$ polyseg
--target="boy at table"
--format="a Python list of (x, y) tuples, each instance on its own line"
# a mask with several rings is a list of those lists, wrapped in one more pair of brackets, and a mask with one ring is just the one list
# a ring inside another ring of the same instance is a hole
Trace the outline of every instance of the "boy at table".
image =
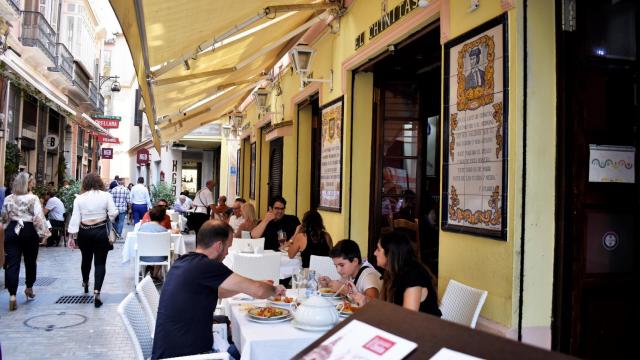
[(249, 279), (234, 273), (222, 263), (222, 259), (226, 256), (233, 237), (233, 231), (228, 224), (215, 220), (209, 220), (202, 225), (196, 239), (196, 250), (177, 259), (166, 277), (160, 297), (153, 346), (152, 359), (192, 355), (212, 352), (214, 347), (212, 330), (213, 314), (219, 297), (224, 298), (243, 293), (258, 299), (264, 299), (273, 296), (285, 295), (285, 288), (280, 285), (274, 286), (267, 283)]
[[(329, 254), (333, 261), (337, 271), (343, 278), (342, 280), (332, 280), (326, 276), (319, 277), (320, 286), (329, 287), (336, 291), (342, 288), (341, 293), (347, 296), (352, 286), (360, 293), (369, 299), (377, 299), (382, 285), (381, 275), (374, 267), (367, 263), (363, 263), (361, 253), (358, 245), (355, 241), (348, 239), (339, 241), (331, 250)], [(346, 282), (350, 282), (351, 286), (343, 286)]]
[(287, 241), (293, 237), (300, 222), (297, 216), (285, 214), (286, 204), (286, 200), (280, 196), (276, 196), (271, 199), (269, 207), (264, 219), (251, 231), (251, 238), (265, 237), (264, 249), (278, 251), (279, 249), (279, 244), (278, 233), (282, 231), (285, 235)]

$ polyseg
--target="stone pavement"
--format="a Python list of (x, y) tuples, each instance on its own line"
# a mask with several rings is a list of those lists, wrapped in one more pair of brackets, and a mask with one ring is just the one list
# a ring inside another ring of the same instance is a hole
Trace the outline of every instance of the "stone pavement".
[[(55, 304), (61, 296), (84, 296), (80, 268), (81, 258), (80, 251), (61, 247), (39, 248), (37, 280), (34, 290), (36, 296), (34, 300), (26, 302), (24, 292), (24, 266), (20, 272), (21, 282), (17, 295), (19, 308), (13, 312), (8, 312), (9, 294), (4, 288), (4, 270), (0, 269), (0, 340), (3, 360), (24, 359), (89, 359), (93, 360), (110, 359), (134, 359), (133, 347), (117, 312), (117, 306), (129, 292), (134, 291), (134, 282), (131, 263), (121, 264), (121, 255), (122, 243), (116, 243), (114, 249), (108, 255), (106, 276), (102, 289), (103, 307), (96, 309), (93, 304)], [(90, 293), (93, 285), (93, 268), (90, 279)], [(186, 249), (192, 250), (194, 245), (192, 240)]]

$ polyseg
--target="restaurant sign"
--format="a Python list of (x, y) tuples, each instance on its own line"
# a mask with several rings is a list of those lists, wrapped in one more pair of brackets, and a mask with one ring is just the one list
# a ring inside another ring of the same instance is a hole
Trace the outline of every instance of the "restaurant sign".
[(136, 161), (138, 165), (145, 165), (149, 163), (150, 161), (150, 155), (148, 150), (146, 149), (141, 149), (137, 151), (136, 156)]
[(113, 149), (111, 148), (101, 148), (101, 158), (104, 159), (113, 159)]
[(106, 143), (119, 144), (119, 138), (115, 137), (109, 137), (102, 135), (97, 135), (97, 141), (102, 143)]
[[(369, 26), (369, 30), (368, 39), (371, 40), (395, 23), (407, 15), (418, 7), (419, 0), (405, 0), (389, 11), (384, 13), (378, 20)], [(355, 39), (355, 48), (356, 50), (363, 46), (365, 42), (365, 32), (361, 32)]]
[(111, 128), (115, 129), (119, 127), (119, 124), (121, 120), (121, 116), (99, 115), (91, 115), (92, 119), (101, 126), (106, 129), (110, 129)]

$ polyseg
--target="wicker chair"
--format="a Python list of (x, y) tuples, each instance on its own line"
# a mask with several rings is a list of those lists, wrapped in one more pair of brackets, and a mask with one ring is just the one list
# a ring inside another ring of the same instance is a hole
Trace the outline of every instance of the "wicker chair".
[(473, 328), (475, 328), (479, 315), (487, 296), (488, 292), (483, 290), (477, 289), (461, 283), (454, 280), (450, 280), (442, 298), (440, 309), (442, 313), (442, 319), (450, 321)]

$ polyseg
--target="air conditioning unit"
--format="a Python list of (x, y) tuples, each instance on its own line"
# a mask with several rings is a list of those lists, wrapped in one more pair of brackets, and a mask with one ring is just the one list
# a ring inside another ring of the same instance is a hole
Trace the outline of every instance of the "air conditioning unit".
[(187, 149), (187, 146), (184, 144), (178, 143), (174, 143), (171, 145), (171, 149), (174, 150), (180, 150), (182, 151)]

